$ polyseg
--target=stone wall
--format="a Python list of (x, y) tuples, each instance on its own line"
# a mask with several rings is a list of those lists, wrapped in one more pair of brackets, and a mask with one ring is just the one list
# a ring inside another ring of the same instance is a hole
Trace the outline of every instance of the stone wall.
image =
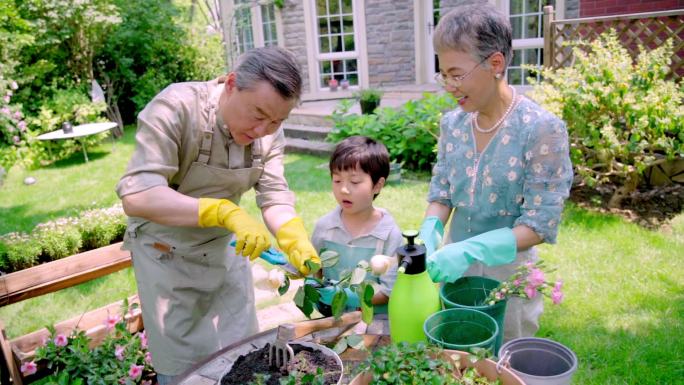
[(306, 33), (305, 29), (303, 1), (285, 1), (285, 5), (281, 10), (283, 28), (284, 46), (295, 54), (301, 67), (303, 78), (303, 89), (305, 93), (310, 91), (309, 79), (308, 76), (309, 70), (307, 60)]
[(415, 83), (415, 60), (414, 17), (413, 0), (366, 0), (365, 4), (366, 30), (369, 74), (370, 83), (371, 87), (383, 87), (395, 85)]

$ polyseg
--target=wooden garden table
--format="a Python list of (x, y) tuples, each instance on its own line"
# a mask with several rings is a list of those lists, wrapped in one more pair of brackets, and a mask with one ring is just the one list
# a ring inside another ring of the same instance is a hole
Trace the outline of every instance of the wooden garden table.
[[(182, 374), (171, 385), (220, 385), (220, 380), (225, 373), (228, 364), (235, 361), (238, 357), (248, 353), (256, 348), (275, 341), (277, 328), (260, 333), (237, 342), (218, 351), (192, 367)], [(372, 324), (361, 331), (367, 347), (371, 350), (375, 347), (389, 344), (389, 323), (386, 315), (376, 315)], [(341, 382), (345, 384), (351, 381), (353, 371), (367, 356), (367, 351), (348, 349), (341, 356), (344, 366), (344, 374)], [(293, 341), (304, 341), (315, 342), (315, 338), (324, 338), (330, 332), (336, 332), (333, 330), (316, 333)], [(354, 330), (359, 333), (358, 328)]]

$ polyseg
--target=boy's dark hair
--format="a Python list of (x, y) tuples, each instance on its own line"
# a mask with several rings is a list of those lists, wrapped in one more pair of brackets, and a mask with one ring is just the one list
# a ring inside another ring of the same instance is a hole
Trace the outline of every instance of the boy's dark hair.
[[(362, 171), (370, 175), (374, 186), (382, 177), (386, 180), (389, 174), (390, 167), (389, 154), (384, 144), (371, 138), (363, 136), (351, 136), (338, 143), (330, 159), (329, 165), (330, 173), (337, 171), (342, 171), (353, 170), (358, 166)], [(379, 195), (375, 194), (374, 198)]]

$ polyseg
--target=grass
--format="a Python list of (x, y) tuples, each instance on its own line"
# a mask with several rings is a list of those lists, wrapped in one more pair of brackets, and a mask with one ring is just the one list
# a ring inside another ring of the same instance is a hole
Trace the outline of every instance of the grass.
[[(684, 213), (673, 221), (670, 232), (649, 231), (611, 215), (594, 214), (569, 203), (564, 213), (564, 219), (557, 245), (542, 245), (539, 254), (558, 271), (552, 275), (564, 278), (566, 299), (561, 306), (546, 306), (538, 336), (551, 338), (573, 349), (579, 357), (579, 366), (573, 384), (652, 384), (679, 383), (684, 374), (684, 296)], [(124, 170), (133, 148), (132, 130), (128, 129), (123, 141), (118, 142), (112, 154), (110, 143), (93, 149), (90, 163), (85, 164), (78, 155), (58, 165), (31, 172), (13, 169), (0, 193), (0, 233), (19, 230), (29, 230), (38, 223), (64, 215), (73, 215), (91, 206), (108, 206), (117, 201), (113, 188)], [(0, 308), (0, 317), (6, 324), (10, 337), (24, 334), (43, 326), (120, 299), (135, 292), (135, 280), (130, 269), (60, 292)], [(297, 208), (310, 231), (316, 219), (334, 207), (327, 167), (327, 159), (293, 154), (286, 157), (286, 168), (291, 187), (297, 194)], [(427, 175), (410, 175), (401, 184), (386, 187), (375, 202), (390, 210), (402, 229), (418, 228), (426, 205)], [(252, 191), (243, 197), (242, 204), (253, 216), (258, 213)], [(21, 180), (29, 175), (38, 177), (38, 184), (24, 187)]]

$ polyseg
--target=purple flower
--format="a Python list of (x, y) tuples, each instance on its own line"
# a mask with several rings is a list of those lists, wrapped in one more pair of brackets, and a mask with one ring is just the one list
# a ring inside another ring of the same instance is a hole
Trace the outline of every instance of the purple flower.
[(1, 112), (5, 115), (9, 116), (11, 113), (10, 109), (7, 107), (3, 107), (0, 111)]
[(22, 120), (18, 124), (18, 126), (21, 132), (25, 132), (26, 130), (26, 122)]
[(135, 380), (139, 378), (142, 374), (143, 368), (145, 368), (141, 365), (137, 365), (133, 364), (130, 367), (128, 374), (131, 379)]
[(66, 346), (68, 342), (67, 337), (63, 334), (59, 334), (54, 338), (54, 342), (56, 346), (60, 346), (61, 347)]
[(20, 140), (19, 136), (13, 136), (13, 140), (15, 144), (19, 144), (20, 142)]
[(36, 373), (37, 369), (37, 364), (33, 361), (28, 362), (22, 363), (20, 370), (24, 376), (32, 375), (32, 374)]
[(13, 91), (14, 90), (18, 89), (18, 83), (17, 85), (16, 81), (12, 81), (10, 85), (10, 87)]
[(142, 332), (138, 334), (139, 338), (140, 338), (141, 346), (144, 350), (145, 349), (148, 347), (148, 340), (144, 330)]
[(22, 117), (22, 112), (20, 111), (15, 111), (14, 116), (15, 119), (21, 119)]
[(152, 360), (151, 353), (148, 351), (147, 351), (144, 358), (145, 362), (150, 365), (152, 364)]

